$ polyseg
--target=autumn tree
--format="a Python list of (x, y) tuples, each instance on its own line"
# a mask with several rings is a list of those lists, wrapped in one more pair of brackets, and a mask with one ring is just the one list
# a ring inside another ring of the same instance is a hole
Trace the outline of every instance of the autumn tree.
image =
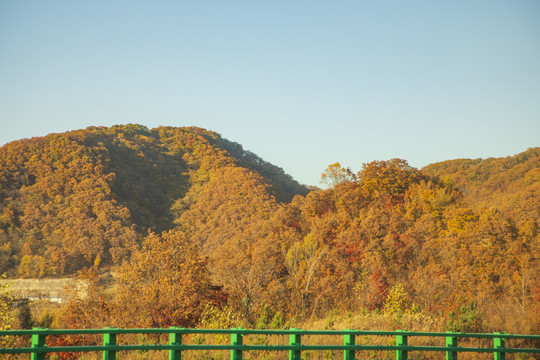
[(317, 280), (320, 280), (324, 260), (328, 250), (326, 246), (319, 244), (308, 235), (303, 241), (293, 244), (287, 251), (285, 258), (285, 264), (287, 268), (289, 276), (287, 282), (291, 292), (291, 307), (297, 310), (302, 317), (305, 317), (309, 308), (317, 302), (317, 296), (322, 295), (320, 289), (317, 289)]
[(356, 177), (349, 168), (343, 168), (339, 162), (335, 162), (337, 163), (330, 164), (321, 175), (321, 183), (326, 184), (330, 189), (341, 183), (346, 182), (352, 181), (356, 180)]
[(201, 190), (196, 203), (183, 213), (178, 222), (193, 242), (201, 246), (202, 252), (209, 256), (209, 268), (217, 282), (221, 284), (230, 295), (231, 304), (244, 318), (254, 320), (261, 303), (266, 296), (262, 293), (268, 284), (274, 277), (278, 265), (279, 244), (266, 241), (270, 231), (270, 218), (279, 205), (267, 190), (268, 186), (258, 174), (243, 168), (230, 166), (216, 171), (208, 182)]
[(396, 197), (402, 196), (412, 184), (418, 182), (421, 178), (421, 173), (416, 169), (412, 167), (404, 159), (392, 159), (387, 161), (374, 161), (363, 165), (362, 169), (357, 176), (365, 194), (370, 197), (376, 197), (380, 195), (386, 195)]
[(219, 286), (215, 285), (211, 282), (205, 259), (200, 256), (196, 245), (182, 233), (177, 231), (170, 231), (159, 235), (152, 233), (146, 237), (140, 249), (132, 254), (131, 259), (118, 268), (118, 278), (115, 290), (115, 298), (110, 310), (116, 326), (129, 327), (166, 327), (173, 326), (192, 327), (197, 324), (206, 305), (210, 303), (219, 306), (226, 300), (226, 296)]
[[(12, 311), (14, 308), (13, 298), (11, 294), (10, 284), (2, 282), (0, 285), (0, 330), (10, 330), (15, 323)], [(0, 278), (3, 282), (5, 279), (5, 273)], [(2, 339), (0, 343), (1, 344)]]

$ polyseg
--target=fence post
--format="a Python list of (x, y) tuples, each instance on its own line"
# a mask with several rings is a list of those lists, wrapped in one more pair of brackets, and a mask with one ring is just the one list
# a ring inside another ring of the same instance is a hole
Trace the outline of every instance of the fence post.
[[(41, 334), (35, 333), (37, 334), (32, 334), (31, 342), (31, 346), (33, 349), (37, 349), (41, 348), (46, 347), (46, 334)], [(42, 352), (32, 352), (31, 355), (31, 360), (45, 360), (45, 357), (46, 353)], [(33, 330), (47, 330), (49, 329), (43, 328), (33, 328)]]
[[(289, 337), (289, 345), (291, 346), (295, 346), (299, 347), (301, 344), (301, 334), (291, 333)], [(290, 349), (289, 352), (289, 360), (301, 360), (301, 350), (299, 349)], [(296, 331), (301, 331), (301, 329), (298, 329), (292, 328), (289, 330)]]
[[(346, 331), (351, 331), (351, 333), (346, 333), (344, 336), (344, 345), (347, 346), (351, 345), (355, 345), (355, 335), (356, 334), (352, 333), (352, 330), (346, 329)], [(344, 352), (344, 360), (354, 360), (355, 358), (355, 350), (351, 350), (347, 349)]]
[[(457, 337), (448, 335), (450, 336), (446, 336), (446, 347), (457, 347)], [(457, 360), (458, 356), (457, 355), (457, 351), (451, 350), (447, 351), (446, 352), (446, 360)], [(452, 334), (452, 332), (448, 332), (446, 333)]]
[[(178, 345), (182, 345), (182, 334), (181, 332), (177, 332), (174, 330), (184, 330), (183, 328), (175, 327), (170, 327), (171, 332), (169, 334), (169, 345), (173, 345), (174, 346)], [(182, 350), (180, 349), (170, 349), (169, 352), (169, 360), (181, 360), (181, 354)]]
[[(117, 345), (116, 338), (116, 333), (109, 332), (105, 332), (103, 335), (103, 345), (106, 346), (113, 346)], [(104, 350), (103, 353), (103, 360), (116, 360), (116, 350)], [(105, 330), (115, 330), (115, 328), (106, 327)]]
[[(405, 335), (400, 334), (396, 335), (396, 345), (399, 347), (403, 346), (407, 346), (407, 336)], [(396, 352), (396, 360), (407, 360), (407, 351), (405, 350), (398, 349)], [(402, 332), (402, 331), (403, 330), (399, 331)]]
[[(494, 349), (495, 347), (494, 355), (494, 359), (497, 360), (505, 360), (505, 354), (504, 350), (505, 346), (505, 339), (502, 337), (494, 337)], [(496, 332), (493, 334), (500, 335), (500, 333)]]
[[(243, 345), (243, 334), (235, 332), (236, 333), (231, 333), (231, 345)], [(242, 349), (231, 349), (231, 360), (242, 360), (243, 356), (242, 351)], [(242, 330), (241, 326), (240, 328), (236, 328), (236, 330)]]

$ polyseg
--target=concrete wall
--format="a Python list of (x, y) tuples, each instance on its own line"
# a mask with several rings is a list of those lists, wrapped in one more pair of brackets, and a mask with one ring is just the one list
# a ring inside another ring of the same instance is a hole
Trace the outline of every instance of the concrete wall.
[(0, 280), (0, 283), (6, 283), (10, 284), (10, 288), (14, 297), (33, 300), (40, 299), (48, 299), (57, 302), (61, 302), (68, 296), (70, 292), (74, 292), (78, 295), (85, 296), (87, 285), (83, 282), (79, 280), (75, 280), (68, 278), (60, 278), (58, 279), (14, 279)]

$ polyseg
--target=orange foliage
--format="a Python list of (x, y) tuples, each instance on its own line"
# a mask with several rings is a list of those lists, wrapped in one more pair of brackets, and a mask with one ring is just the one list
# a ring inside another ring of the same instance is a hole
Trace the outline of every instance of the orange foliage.
[(382, 311), (392, 288), (419, 312), (448, 318), (453, 330), (458, 322), (454, 315), (460, 311), (474, 318), (474, 330), (533, 332), (540, 330), (539, 267), (540, 149), (536, 147), (514, 157), (480, 160), (452, 160), (417, 170), (401, 159), (367, 162), (357, 174), (335, 162), (321, 174), (329, 189), (306, 189), (278, 168), (215, 133), (203, 129), (162, 127), (151, 130), (137, 124), (87, 129), (10, 143), (0, 148), (0, 272), (23, 277), (47, 277), (74, 274), (86, 268), (97, 274), (112, 269), (118, 275), (114, 287), (106, 291), (94, 278), (92, 296), (70, 302), (64, 307), (63, 322), (85, 327), (107, 325), (138, 326), (196, 326), (206, 303), (220, 306), (226, 302), (243, 320), (254, 325), (261, 310), (304, 318), (323, 316), (330, 310)]

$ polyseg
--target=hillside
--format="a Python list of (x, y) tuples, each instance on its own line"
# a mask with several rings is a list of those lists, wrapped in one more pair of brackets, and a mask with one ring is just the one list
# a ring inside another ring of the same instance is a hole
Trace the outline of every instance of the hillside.
[(505, 216), (519, 221), (534, 220), (540, 218), (540, 148), (531, 148), (526, 151), (514, 156), (503, 158), (478, 159), (472, 160), (467, 159), (453, 160), (432, 164), (422, 169), (425, 173), (454, 183), (460, 188), (468, 205), (477, 209), (486, 209), (493, 207), (503, 212)]
[[(0, 270), (12, 277), (55, 277), (75, 274), (91, 284), (87, 297), (68, 302), (56, 316), (57, 326), (101, 327), (105, 326), (154, 327), (183, 326), (279, 326), (331, 316), (336, 313), (384, 318), (384, 327), (399, 328), (416, 319), (433, 331), (502, 331), (532, 333), (540, 331), (540, 315), (539, 147), (509, 158), (478, 160), (453, 160), (415, 169), (402, 159), (366, 163), (357, 172), (335, 163), (323, 171), (321, 178), (329, 189), (305, 189), (279, 168), (212, 132), (197, 128), (159, 128), (150, 130), (136, 124), (106, 128), (93, 128), (10, 143), (0, 149)], [(113, 286), (104, 289), (98, 279), (105, 272), (114, 274)]]
[(296, 182), (281, 169), (264, 161), (237, 144), (221, 138), (218, 134), (198, 128), (159, 128), (151, 130), (139, 125), (126, 125), (107, 128), (92, 128), (13, 142), (0, 148), (0, 273), (7, 272), (10, 276), (43, 277), (70, 274), (99, 262), (103, 265), (119, 264), (150, 230), (158, 232), (176, 227), (175, 222), (190, 205), (195, 202), (203, 188), (216, 174), (225, 169), (240, 168), (262, 187), (258, 190), (268, 196), (268, 202), (289, 201), (294, 195), (307, 193), (307, 189)]

